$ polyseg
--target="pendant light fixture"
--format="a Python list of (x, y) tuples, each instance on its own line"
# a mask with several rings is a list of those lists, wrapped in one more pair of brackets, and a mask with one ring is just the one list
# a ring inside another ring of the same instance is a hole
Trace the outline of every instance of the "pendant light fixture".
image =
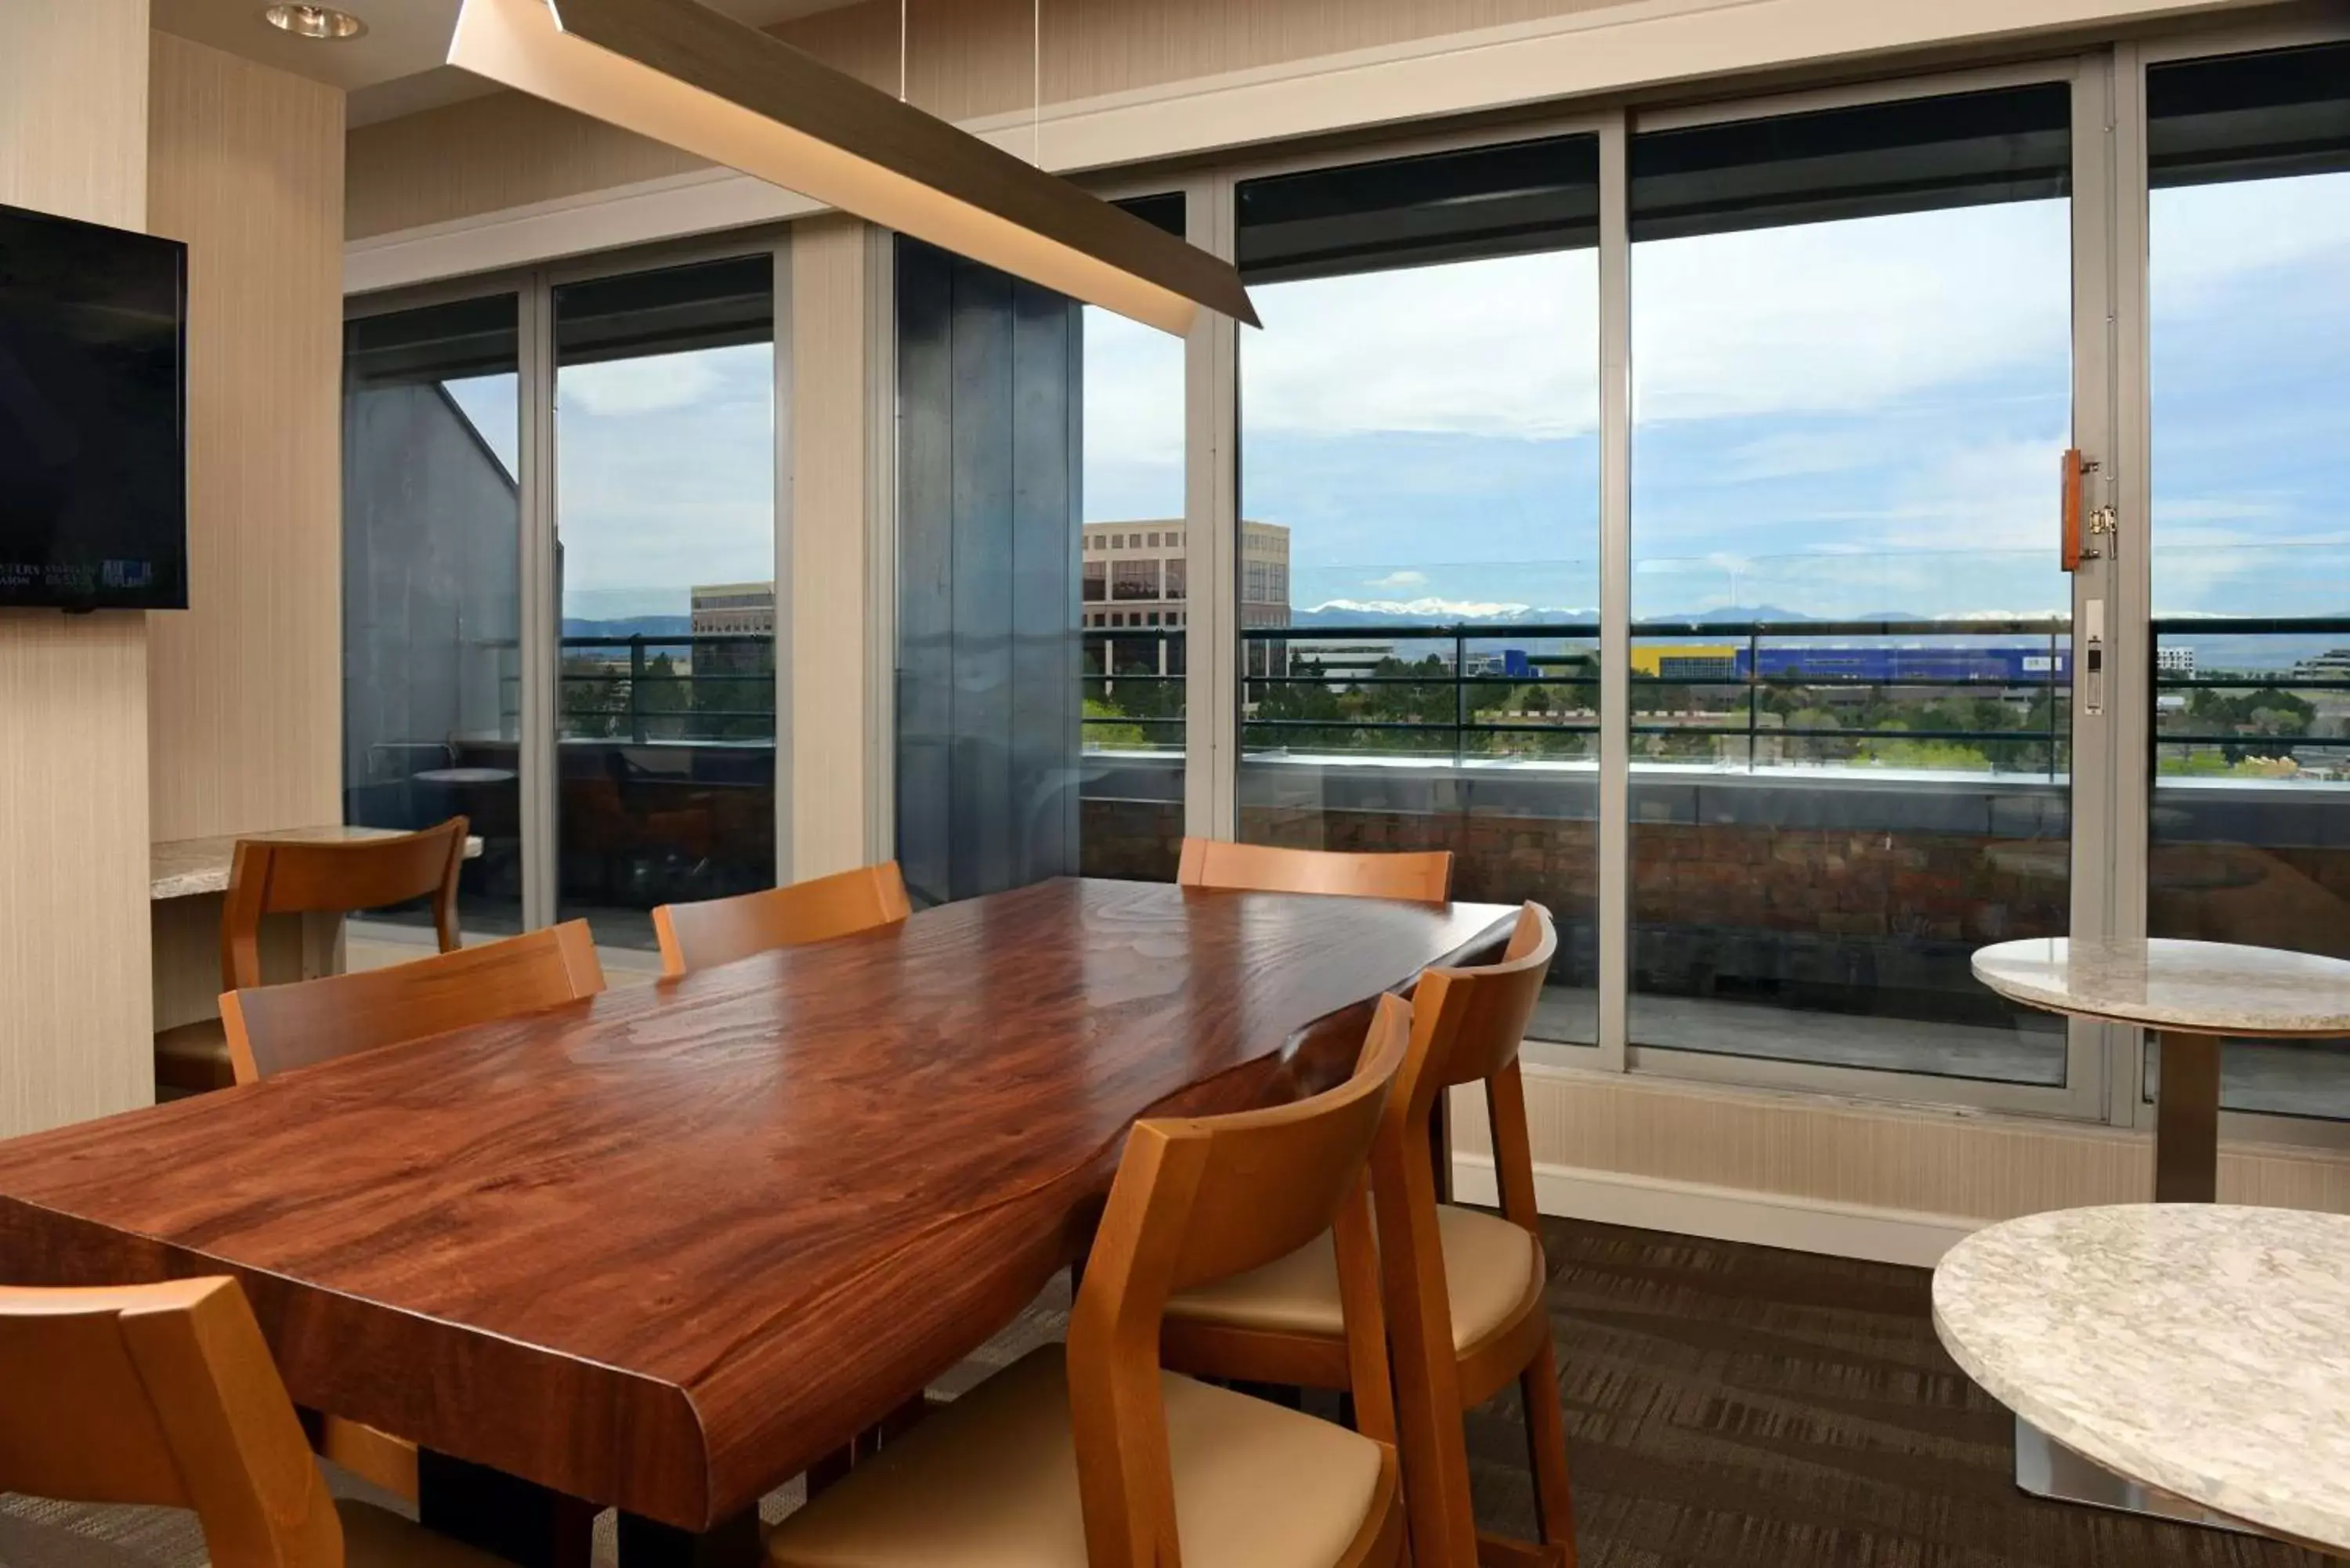
[(1167, 332), (1183, 335), (1201, 306), (1259, 326), (1235, 267), (990, 144), (693, 0), (464, 0), (448, 57), (449, 64), (682, 150)]

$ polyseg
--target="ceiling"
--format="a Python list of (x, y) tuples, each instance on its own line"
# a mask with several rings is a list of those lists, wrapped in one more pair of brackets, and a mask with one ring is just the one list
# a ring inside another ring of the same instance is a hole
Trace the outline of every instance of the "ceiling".
[[(265, 24), (261, 17), (267, 0), (151, 0), (151, 20), (157, 27), (271, 66), (343, 88), (349, 93), (348, 122), (360, 125), (497, 90), (494, 85), (442, 64), (460, 0), (329, 0), (368, 22), (369, 32), (358, 39), (328, 43), (294, 37)], [(715, 8), (761, 27), (844, 4), (848, 0), (704, 0)]]

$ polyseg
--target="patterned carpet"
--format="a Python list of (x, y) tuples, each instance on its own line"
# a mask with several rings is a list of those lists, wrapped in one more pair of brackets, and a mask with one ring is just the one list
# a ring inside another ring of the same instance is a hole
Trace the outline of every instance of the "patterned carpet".
[[(1944, 1356), (1930, 1328), (1926, 1272), (1561, 1220), (1547, 1234), (1584, 1568), (1775, 1568), (1782, 1563), (1896, 1568), (2314, 1568), (2324, 1559), (2272, 1542), (2028, 1499), (2012, 1485), (2012, 1419)], [(78, 1508), (0, 1496), (0, 1568), (199, 1568), (204, 1552), (190, 1519), (159, 1511)], [(1481, 1521), (1492, 1530), (1530, 1533), (1533, 1510), (1513, 1401), (1503, 1400), (1471, 1416), (1470, 1439)], [(950, 1395), (1064, 1328), (1066, 1292), (1052, 1293), (940, 1386)], [(796, 1488), (771, 1498), (763, 1511), (774, 1519), (797, 1502)], [(608, 1515), (598, 1555), (612, 1562)]]

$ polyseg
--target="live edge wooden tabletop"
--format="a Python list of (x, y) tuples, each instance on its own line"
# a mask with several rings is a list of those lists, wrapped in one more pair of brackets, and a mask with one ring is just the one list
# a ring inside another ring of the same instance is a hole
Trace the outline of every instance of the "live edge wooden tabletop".
[(39, 1284), (134, 1282), (224, 1271), (242, 1278), (296, 1401), (361, 1420), (451, 1455), (689, 1531), (725, 1520), (919, 1388), (998, 1329), (1083, 1245), (1129, 1123), (1147, 1112), (1211, 1113), (1281, 1101), (1336, 1081), (1350, 1068), (1374, 998), (1432, 963), (1498, 951), (1514, 910), (1065, 879), (919, 914), (901, 926), (733, 964), (142, 1111), (0, 1143), (0, 1281)]

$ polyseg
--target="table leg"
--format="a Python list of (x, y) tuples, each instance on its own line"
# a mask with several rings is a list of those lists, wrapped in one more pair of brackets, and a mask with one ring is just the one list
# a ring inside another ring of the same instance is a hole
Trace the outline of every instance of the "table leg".
[(2158, 1202), (2210, 1202), (2215, 1200), (2221, 1040), (2217, 1036), (2165, 1031), (2156, 1034), (2161, 1047), (2155, 1131), (2155, 1200)]
[(417, 1455), (419, 1520), (426, 1528), (478, 1548), (524, 1568), (588, 1568), (591, 1559), (593, 1520), (599, 1510), (588, 1502), (492, 1469), (421, 1449)]
[(624, 1511), (619, 1515), (618, 1551), (620, 1568), (754, 1568), (764, 1561), (764, 1532), (755, 1506), (722, 1521), (706, 1532), (689, 1532)]

